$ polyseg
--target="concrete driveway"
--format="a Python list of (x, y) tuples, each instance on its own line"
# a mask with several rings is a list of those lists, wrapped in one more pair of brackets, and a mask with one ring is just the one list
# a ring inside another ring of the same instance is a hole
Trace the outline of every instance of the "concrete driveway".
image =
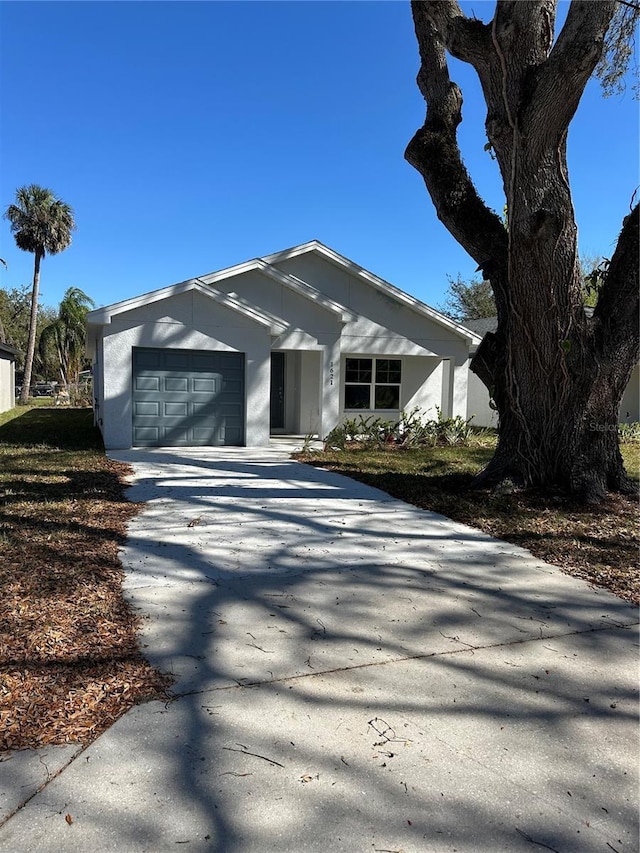
[[(624, 852), (638, 850), (638, 610), (533, 558), (528, 552), (397, 500), (354, 481), (290, 461), (284, 441), (275, 449), (138, 450), (111, 454), (135, 467), (130, 499), (147, 503), (132, 523), (122, 558), (126, 571), (126, 595), (145, 618), (141, 641), (150, 662), (175, 674), (175, 701), (137, 706), (85, 751), (49, 752), (49, 783), (0, 828), (0, 849), (15, 853), (212, 851), (223, 853), (401, 853), (555, 850), (559, 853)], [(6, 789), (11, 761), (0, 765)], [(57, 776), (50, 768), (71, 761)]]

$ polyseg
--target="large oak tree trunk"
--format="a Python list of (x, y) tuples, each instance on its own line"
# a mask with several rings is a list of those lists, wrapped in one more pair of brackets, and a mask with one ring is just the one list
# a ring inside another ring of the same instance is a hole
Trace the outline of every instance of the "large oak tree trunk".
[[(608, 489), (628, 492), (630, 485), (624, 472), (617, 433), (619, 403), (638, 355), (638, 207), (627, 218), (593, 317), (586, 315), (578, 262), (577, 233), (566, 164), (567, 128), (601, 52), (604, 35), (615, 9), (614, 0), (591, 3), (574, 0), (559, 39), (552, 39), (556, 0), (501, 1), (490, 24), (463, 17), (456, 1), (442, 2), (413, 2), (412, 6), (422, 63), (417, 81), (427, 103), (426, 122), (407, 147), (406, 159), (422, 173), (440, 219), (477, 262), (494, 289), (498, 315), (498, 330), (485, 338), (471, 366), (490, 390), (499, 414), (499, 437), (496, 455), (478, 482), (492, 484), (510, 477), (517, 485), (563, 488), (588, 500), (602, 499)], [(501, 171), (507, 205), (507, 226), (483, 204), (464, 166), (456, 139), (462, 104), (461, 92), (449, 77), (445, 51), (472, 64), (479, 75), (487, 105), (486, 132)]]

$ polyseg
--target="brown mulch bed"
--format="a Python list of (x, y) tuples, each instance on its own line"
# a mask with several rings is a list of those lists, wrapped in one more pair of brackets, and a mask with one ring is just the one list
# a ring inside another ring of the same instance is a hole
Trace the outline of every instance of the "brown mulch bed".
[(122, 584), (123, 573), (118, 554), (129, 520), (139, 509), (124, 498), (124, 479), (129, 469), (97, 452), (80, 453), (44, 448), (38, 451), (35, 466), (33, 451), (4, 448), (0, 462), (4, 467), (0, 500), (0, 585), (3, 605), (0, 614), (0, 750), (28, 748), (47, 744), (88, 743), (137, 702), (166, 697), (169, 679), (152, 669), (141, 655), (136, 635), (138, 620), (123, 599)]

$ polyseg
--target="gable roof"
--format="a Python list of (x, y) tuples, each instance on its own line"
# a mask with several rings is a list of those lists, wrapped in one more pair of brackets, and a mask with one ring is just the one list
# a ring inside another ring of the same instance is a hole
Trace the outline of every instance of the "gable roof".
[(258, 324), (270, 329), (272, 334), (280, 334), (285, 331), (288, 325), (285, 321), (272, 315), (268, 316), (255, 306), (240, 302), (232, 296), (217, 290), (211, 286), (203, 284), (199, 279), (192, 279), (107, 306), (93, 310), (87, 314), (87, 325), (96, 326), (109, 324), (114, 317), (143, 306), (152, 304), (179, 294), (195, 290), (216, 302), (221, 304), (248, 317)]
[(308, 242), (264, 257), (264, 261), (270, 264), (276, 264), (282, 261), (308, 253), (315, 253), (342, 269), (364, 280), (381, 292), (438, 324), (463, 337), (468, 343), (479, 344), (481, 339), (474, 331), (451, 320), (416, 298), (411, 296), (378, 276), (355, 263), (317, 240), (313, 240)]
[(263, 310), (234, 294), (219, 291), (213, 286), (217, 283), (251, 271), (259, 272), (331, 313), (343, 323), (355, 319), (355, 313), (297, 276), (277, 268), (276, 264), (293, 257), (311, 253), (323, 258), (342, 270), (361, 279), (377, 290), (413, 311), (443, 327), (464, 339), (467, 344), (478, 345), (482, 337), (474, 331), (454, 322), (437, 311), (316, 240), (308, 242), (261, 258), (257, 258), (90, 311), (86, 318), (90, 331), (89, 337), (93, 339), (99, 326), (111, 323), (112, 318), (137, 308), (193, 290), (197, 290), (213, 300), (243, 314), (263, 326), (268, 327), (272, 335), (280, 335), (289, 328), (289, 324), (283, 319)]

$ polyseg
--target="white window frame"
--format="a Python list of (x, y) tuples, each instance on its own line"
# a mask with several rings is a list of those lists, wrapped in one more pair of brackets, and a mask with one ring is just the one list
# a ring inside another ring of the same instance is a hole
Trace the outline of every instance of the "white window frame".
[[(344, 383), (343, 408), (345, 412), (356, 412), (369, 411), (392, 412), (401, 411), (402, 407), (402, 380), (404, 369), (403, 358), (384, 356), (354, 356), (345, 356), (344, 365)], [(358, 381), (347, 381), (346, 377), (347, 373), (347, 361), (351, 359), (361, 361), (371, 361), (371, 378), (370, 382)], [(375, 408), (375, 392), (377, 386), (390, 386), (397, 387), (398, 391), (398, 407), (389, 409)], [(365, 408), (349, 408), (346, 404), (346, 389), (350, 386), (364, 386), (369, 385), (369, 406)], [(400, 375), (400, 382), (376, 382), (377, 364), (380, 361), (396, 361), (399, 363)]]

